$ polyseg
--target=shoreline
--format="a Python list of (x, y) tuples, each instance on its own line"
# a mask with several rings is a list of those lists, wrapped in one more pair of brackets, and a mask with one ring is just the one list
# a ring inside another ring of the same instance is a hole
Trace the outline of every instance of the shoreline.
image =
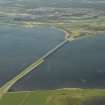
[(70, 37), (70, 33), (63, 29), (52, 25), (52, 27), (60, 31), (64, 32), (65, 40), (68, 40), (68, 37)]
[(51, 92), (56, 91), (69, 90), (74, 90), (72, 91), (79, 90), (90, 90), (101, 91), (105, 91), (104, 87), (103, 89), (93, 88), (85, 88), (87, 89), (79, 88), (58, 88), (60, 89), (48, 90), (50, 89), (42, 90), (33, 90), (27, 91), (29, 90), (23, 91), (15, 91), (7, 92), (7, 94), (10, 93), (10, 94), (19, 93), (26, 93), (39, 92), (39, 91), (42, 92), (50, 91)]

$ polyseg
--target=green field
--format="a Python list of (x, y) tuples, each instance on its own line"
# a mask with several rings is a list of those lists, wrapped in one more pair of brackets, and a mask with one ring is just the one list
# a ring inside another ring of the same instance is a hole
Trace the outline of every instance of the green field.
[(1, 98), (0, 103), (0, 105), (105, 105), (105, 90), (103, 89), (60, 89), (58, 90), (48, 90), (44, 91), (43, 89), (43, 91), (21, 92), (12, 92), (5, 94), (3, 98)]

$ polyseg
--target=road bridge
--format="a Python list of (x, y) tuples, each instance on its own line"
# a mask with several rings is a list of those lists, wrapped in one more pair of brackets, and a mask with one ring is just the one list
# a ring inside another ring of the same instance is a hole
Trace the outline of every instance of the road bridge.
[(64, 45), (69, 42), (68, 39), (66, 39), (63, 41), (55, 47), (49, 51), (43, 56), (33, 63), (24, 69), (16, 76), (3, 85), (0, 89), (0, 97), (1, 97), (7, 92), (8, 92), (9, 89), (18, 81), (28, 74), (32, 71), (43, 63), (45, 59), (51, 55), (60, 48)]

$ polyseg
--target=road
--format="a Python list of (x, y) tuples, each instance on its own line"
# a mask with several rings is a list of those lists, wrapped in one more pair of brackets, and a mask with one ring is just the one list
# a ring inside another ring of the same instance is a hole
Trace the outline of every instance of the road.
[(22, 71), (21, 73), (16, 76), (12, 79), (10, 80), (6, 83), (0, 88), (0, 98), (6, 93), (7, 93), (10, 88), (18, 81), (31, 72), (36, 68), (42, 64), (45, 60), (45, 59), (51, 55), (60, 48), (64, 45), (70, 41), (66, 39), (63, 41), (55, 47), (46, 53), (46, 54), (36, 61), (23, 70)]

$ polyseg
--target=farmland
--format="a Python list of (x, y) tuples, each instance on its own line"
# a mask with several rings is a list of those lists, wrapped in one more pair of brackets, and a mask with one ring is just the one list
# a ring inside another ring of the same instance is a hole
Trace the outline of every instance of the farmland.
[(96, 105), (95, 102), (97, 102), (97, 105), (104, 105), (105, 103), (105, 91), (104, 89), (100, 90), (102, 89), (75, 89), (77, 88), (73, 89), (71, 88), (70, 90), (69, 88), (67, 89), (50, 90), (33, 91), (21, 92), (14, 92), (10, 93), (12, 92), (7, 93), (2, 99), (1, 98), (0, 105), (91, 105), (91, 103), (93, 103), (92, 105)]

